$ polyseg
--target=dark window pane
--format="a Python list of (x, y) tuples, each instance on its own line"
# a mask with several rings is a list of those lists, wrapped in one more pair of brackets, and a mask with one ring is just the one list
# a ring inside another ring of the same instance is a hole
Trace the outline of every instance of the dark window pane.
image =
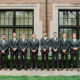
[[(76, 15), (76, 11), (60, 11), (59, 14), (59, 25), (67, 25), (65, 26), (70, 25), (70, 26), (73, 25), (71, 26), (76, 25), (76, 18), (77, 20)], [(62, 22), (62, 20), (63, 20), (63, 21)]]
[(68, 22), (67, 19), (63, 19), (63, 24), (66, 25), (67, 25)]
[(19, 12), (16, 11), (16, 25), (29, 25), (27, 26), (32, 25), (33, 25), (33, 11), (19, 11), (21, 12), (17, 11)]

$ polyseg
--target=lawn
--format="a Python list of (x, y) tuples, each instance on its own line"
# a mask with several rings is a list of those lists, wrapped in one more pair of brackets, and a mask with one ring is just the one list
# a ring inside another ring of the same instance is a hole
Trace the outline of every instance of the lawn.
[(80, 76), (49, 76), (45, 77), (35, 76), (0, 76), (0, 80), (80, 80)]

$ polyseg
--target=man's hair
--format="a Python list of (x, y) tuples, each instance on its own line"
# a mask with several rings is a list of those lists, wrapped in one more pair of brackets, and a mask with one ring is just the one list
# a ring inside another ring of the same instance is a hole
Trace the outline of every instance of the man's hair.
[(31, 34), (34, 35), (35, 34), (36, 36), (36, 33)]
[(75, 34), (76, 36), (76, 33), (71, 34), (74, 35)]
[(2, 34), (2, 36), (5, 35), (6, 37), (6, 34)]
[(53, 34), (56, 33), (57, 35), (57, 32), (53, 32)]
[(47, 34), (46, 30), (45, 32), (44, 30), (43, 34), (46, 33)]
[(25, 33), (22, 33), (22, 35), (25, 35)]
[(65, 34), (68, 35), (66, 33), (63, 33), (63, 35)]
[(13, 32), (13, 34), (15, 33), (17, 32)]

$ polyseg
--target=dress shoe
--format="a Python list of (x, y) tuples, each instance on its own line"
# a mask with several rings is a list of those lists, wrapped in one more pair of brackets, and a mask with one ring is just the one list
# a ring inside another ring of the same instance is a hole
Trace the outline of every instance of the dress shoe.
[(38, 71), (38, 68), (35, 68), (36, 71)]
[(14, 67), (10, 67), (10, 70), (14, 69), (12, 68)]
[(59, 71), (60, 71), (60, 68), (56, 69)]
[(20, 66), (19, 70), (20, 70), (24, 67)]
[(44, 70), (44, 66), (43, 68), (42, 66), (41, 71)]
[(68, 68), (66, 68), (66, 71), (68, 71)]
[(0, 68), (1, 71), (3, 69), (1, 68)]
[(80, 71), (80, 68), (77, 68), (77, 71)]
[(64, 68), (61, 68), (61, 70), (64, 70)]
[(32, 67), (31, 66), (30, 71), (32, 71)]
[(70, 70), (71, 71), (73, 71), (72, 67)]
[(52, 68), (52, 71), (55, 71), (55, 68)]
[(8, 68), (4, 68), (5, 72), (7, 69)]
[(51, 69), (47, 68), (47, 72), (48, 71)]
[(26, 70), (27, 70), (27, 67), (23, 68)]

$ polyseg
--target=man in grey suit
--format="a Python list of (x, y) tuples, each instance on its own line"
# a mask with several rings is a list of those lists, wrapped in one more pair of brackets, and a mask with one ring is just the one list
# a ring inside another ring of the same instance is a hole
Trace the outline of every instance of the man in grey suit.
[(61, 61), (62, 65), (61, 63), (62, 71), (64, 67), (64, 56), (65, 58), (65, 59), (66, 63), (65, 61), (66, 67), (66, 71), (68, 71), (68, 57), (70, 45), (69, 39), (68, 41), (67, 36), (64, 32), (63, 37), (63, 39), (61, 41)]
[(73, 38), (70, 42), (70, 49), (71, 61), (71, 70), (70, 68), (71, 72), (73, 69), (74, 57), (76, 57), (77, 67), (77, 71), (80, 71), (79, 56), (79, 51), (80, 45), (78, 44), (80, 44), (78, 39), (77, 41), (76, 34), (73, 34)]
[(24, 33), (21, 35), (21, 39), (19, 41), (19, 45), (20, 57), (20, 69), (22, 69), (24, 67), (25, 70), (27, 70), (27, 59), (28, 47), (28, 40), (26, 39), (26, 35)]
[(48, 58), (49, 50), (50, 42), (48, 41), (50, 41), (48, 37), (47, 38), (47, 33), (45, 31), (43, 34), (43, 37), (40, 42), (41, 49), (42, 59), (42, 66), (41, 70), (44, 70), (45, 64), (45, 56), (46, 58), (46, 66), (48, 71), (49, 71)]
[(59, 63), (59, 51), (60, 45), (60, 41), (57, 37), (57, 33), (55, 31), (53, 34), (53, 38), (51, 40), (51, 45), (52, 57), (52, 71), (56, 70), (55, 69), (55, 57), (56, 59), (57, 68), (60, 72)]
[(6, 39), (6, 35), (4, 33), (2, 36), (2, 40), (0, 42), (0, 70), (2, 67), (2, 61), (4, 64), (4, 70), (7, 70), (7, 66), (8, 54), (9, 43), (8, 42)]
[(16, 38), (17, 36), (15, 31), (13, 34), (13, 37), (10, 41), (10, 46), (11, 58), (11, 63), (10, 70), (14, 69), (13, 68), (13, 63), (14, 65), (13, 61), (14, 63), (14, 57), (15, 55), (16, 68), (17, 70), (18, 68), (18, 50), (19, 40)]
[(38, 70), (37, 66), (38, 62), (38, 51), (39, 45), (39, 41), (36, 37), (36, 36), (35, 32), (32, 36), (32, 40), (31, 38), (29, 42), (30, 52), (31, 64), (31, 68), (30, 69), (32, 72), (34, 61), (35, 63), (35, 70), (37, 71)]

